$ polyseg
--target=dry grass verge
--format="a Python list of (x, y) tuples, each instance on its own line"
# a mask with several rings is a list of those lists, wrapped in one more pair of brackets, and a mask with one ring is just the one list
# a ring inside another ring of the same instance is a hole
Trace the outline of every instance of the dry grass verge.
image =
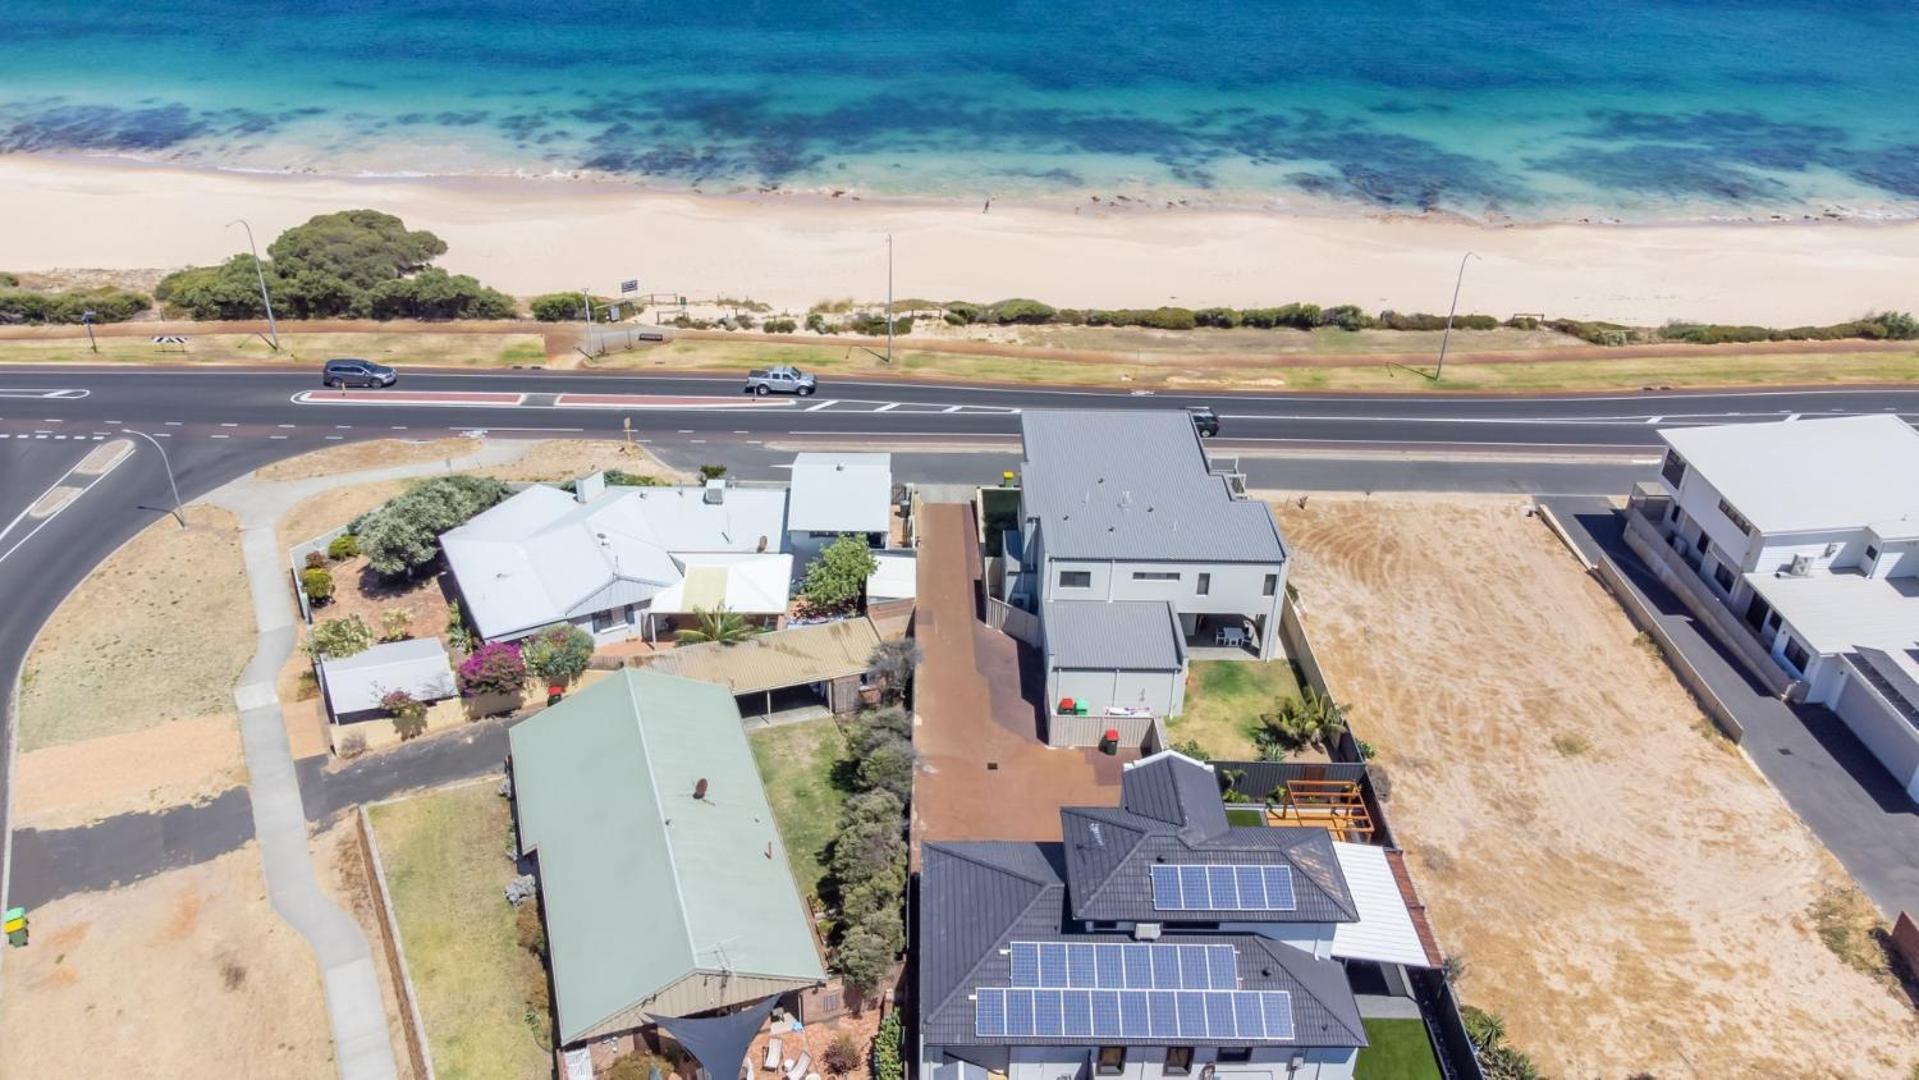
[(1743, 757), (1694, 734), (1700, 711), (1665, 667), (1634, 642), (1634, 628), (1610, 597), (1513, 498), (1415, 497), (1369, 499), (1314, 495), (1307, 509), (1281, 502), (1280, 517), (1299, 554), (1294, 572), (1320, 662), (1393, 781), (1390, 810), (1444, 947), (1466, 960), (1462, 997), (1507, 1019), (1510, 1041), (1554, 1076), (1905, 1076), (1919, 1057), (1919, 1018), (1901, 995), (1830, 950), (1809, 914), (1819, 897), (1845, 881), (1843, 871)]
[(274, 463), (257, 470), (255, 476), (262, 480), (277, 481), (305, 479), (428, 461), (444, 461), (468, 455), (481, 447), (477, 440), (457, 436), (432, 440), (383, 439), (339, 444)]
[(237, 716), (223, 714), (174, 721), (158, 726), (44, 748), (19, 755), (14, 790), (14, 825), (50, 829), (73, 827), (123, 813), (149, 812), (209, 798), (246, 781)]
[(232, 687), (255, 649), (255, 630), (236, 520), (223, 510), (197, 505), (185, 508), (189, 527), (182, 530), (170, 516), (155, 522), (99, 565), (53, 613), (24, 664), (17, 743), (22, 754), (71, 742), (147, 728), (175, 720), (225, 714), (232, 709)]
[(282, 1077), (319, 1079), (334, 1076), (330, 1035), (319, 971), (307, 944), (274, 913), (266, 899), (257, 847), (251, 844), (204, 864), (163, 874), (126, 888), (66, 897), (35, 910), (31, 946), (9, 952), (0, 1010), (0, 1077)]

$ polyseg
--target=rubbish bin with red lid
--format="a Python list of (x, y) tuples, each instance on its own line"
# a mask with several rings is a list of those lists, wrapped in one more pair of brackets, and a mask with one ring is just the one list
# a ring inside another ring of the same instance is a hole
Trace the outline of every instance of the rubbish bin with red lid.
[(1099, 750), (1103, 753), (1110, 755), (1116, 755), (1119, 741), (1119, 730), (1109, 728), (1103, 734), (1099, 743)]

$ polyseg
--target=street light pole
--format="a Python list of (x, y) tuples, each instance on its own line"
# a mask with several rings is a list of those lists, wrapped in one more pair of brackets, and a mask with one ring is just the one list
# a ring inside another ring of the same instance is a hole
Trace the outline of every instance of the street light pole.
[(144, 432), (128, 429), (122, 429), (125, 434), (137, 436), (145, 439), (158, 450), (162, 459), (176, 507), (172, 512), (178, 523), (182, 528), (186, 527), (182, 510), (182, 502), (168, 456), (163, 446), (152, 436)]
[(1478, 256), (1469, 250), (1461, 259), (1451, 304), (1443, 336), (1434, 378), (1435, 383), (1443, 376), (1443, 367), (1465, 269), (1467, 261)]
[(894, 320), (893, 285), (893, 236), (889, 233), (886, 238), (888, 251), (887, 318), (887, 361), (890, 365), (893, 360)]
[(241, 225), (246, 231), (267, 318), (269, 325), (271, 347), (276, 353), (280, 348), (277, 333), (277, 326), (264, 276), (263, 268), (258, 256), (257, 249), (249, 224), (242, 218), (229, 223), (227, 227), (237, 224)]
[(90, 351), (97, 355), (98, 351), (93, 328), (93, 323), (97, 313), (89, 309), (82, 312), (82, 321), (88, 335)]

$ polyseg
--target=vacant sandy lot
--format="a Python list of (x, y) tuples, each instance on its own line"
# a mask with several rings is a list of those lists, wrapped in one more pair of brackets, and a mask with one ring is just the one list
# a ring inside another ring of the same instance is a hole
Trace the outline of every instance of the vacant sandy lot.
[(187, 529), (180, 528), (171, 517), (158, 520), (102, 563), (54, 612), (27, 658), (20, 702), (19, 748), (22, 754), (54, 745), (155, 726), (173, 720), (227, 714), (232, 708), (232, 688), (256, 645), (237, 524), (231, 514), (206, 506), (186, 507)]
[(34, 911), (32, 945), (9, 952), (0, 1012), (0, 1076), (23, 1078), (71, 1076), (126, 1077), (223, 1076), (317, 1078), (333, 1076), (331, 1042), (317, 966), (306, 943), (275, 916), (265, 898), (257, 848), (252, 844), (208, 863), (163, 874), (128, 888), (69, 896)]
[(1294, 575), (1316, 651), (1359, 734), (1374, 743), (1393, 786), (1389, 811), (1445, 948), (1466, 960), (1461, 996), (1506, 1018), (1511, 1040), (1555, 1075), (1906, 1077), (1919, 1053), (1919, 1018), (1884, 984), (1843, 964), (1817, 937), (1808, 910), (1844, 873), (1743, 758), (1715, 735), (1664, 665), (1634, 642), (1635, 631), (1610, 597), (1513, 498), (1312, 498), (1304, 509), (1281, 501), (1280, 517), (1299, 553)]

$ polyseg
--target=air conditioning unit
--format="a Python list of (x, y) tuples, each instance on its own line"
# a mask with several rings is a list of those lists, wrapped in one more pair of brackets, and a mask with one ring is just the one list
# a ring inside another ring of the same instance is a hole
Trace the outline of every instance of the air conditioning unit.
[(1807, 577), (1811, 573), (1813, 562), (1813, 556), (1804, 554), (1793, 556), (1787, 568), (1787, 576), (1794, 577)]
[(1153, 941), (1161, 938), (1162, 930), (1161, 924), (1146, 922), (1134, 924), (1133, 933), (1134, 939), (1140, 941)]

